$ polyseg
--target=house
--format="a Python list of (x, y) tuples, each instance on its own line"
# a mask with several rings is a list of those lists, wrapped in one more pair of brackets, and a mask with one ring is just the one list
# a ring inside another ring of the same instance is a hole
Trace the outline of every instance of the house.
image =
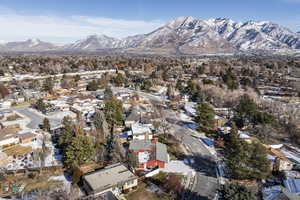
[(134, 174), (124, 165), (120, 163), (116, 164), (114, 164), (106, 167), (103, 169), (96, 171), (90, 173), (83, 176), (82, 181), (83, 179), (83, 187), (87, 194), (96, 196), (111, 191), (115, 194), (120, 194), (123, 192), (127, 192), (136, 187), (138, 183), (138, 177)]
[(131, 141), (129, 148), (130, 154), (134, 156), (135, 160), (135, 165), (140, 169), (165, 168), (165, 164), (169, 162), (169, 156), (167, 152), (167, 147), (166, 145), (161, 143), (154, 139), (152, 141), (150, 140), (135, 140)]
[(20, 143), (19, 142), (19, 138), (17, 132), (11, 129), (0, 129), (0, 146), (1, 148), (12, 145)]
[(23, 144), (25, 144), (36, 140), (37, 139), (37, 135), (36, 135), (32, 133), (26, 133), (22, 134), (19, 134), (20, 143)]
[(149, 126), (147, 125), (142, 124), (138, 123), (136, 123), (131, 126), (132, 138), (134, 140), (151, 140), (153, 138), (153, 134)]

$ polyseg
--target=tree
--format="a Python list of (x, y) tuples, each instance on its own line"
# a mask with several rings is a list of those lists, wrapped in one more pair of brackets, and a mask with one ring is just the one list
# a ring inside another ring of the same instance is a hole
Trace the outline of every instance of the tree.
[(44, 118), (43, 123), (43, 130), (49, 132), (50, 132), (51, 127), (50, 126), (50, 122), (48, 118)]
[(105, 88), (104, 93), (104, 100), (107, 101), (111, 100), (113, 96), (113, 93), (110, 87), (106, 87), (108, 88)]
[(46, 102), (45, 104), (43, 100), (44, 99), (38, 99), (36, 103), (34, 105), (36, 109), (42, 112), (45, 112), (47, 108)]
[(123, 121), (123, 107), (122, 102), (114, 97), (112, 97), (111, 100), (105, 102), (104, 112), (107, 122), (111, 129), (114, 128), (115, 125), (122, 125)]
[(43, 90), (47, 92), (52, 93), (53, 92), (54, 82), (52, 78), (53, 77), (48, 77), (44, 82), (43, 86)]
[(78, 135), (75, 137), (73, 137), (69, 145), (67, 146), (64, 158), (64, 162), (68, 169), (69, 168), (70, 168), (84, 164), (91, 161), (95, 156), (95, 146), (89, 137), (82, 135)]
[(229, 68), (224, 72), (226, 73), (222, 75), (222, 78), (225, 84), (227, 85), (228, 89), (233, 90), (238, 89), (239, 85), (239, 83), (238, 83), (236, 75), (233, 73), (231, 68)]
[(96, 157), (97, 161), (103, 160), (104, 156), (103, 157), (104, 150), (103, 146), (107, 144), (107, 139), (109, 136), (109, 127), (106, 120), (104, 113), (101, 111), (97, 111), (94, 117), (93, 122), (96, 129), (96, 137), (95, 141), (96, 149)]
[(244, 186), (242, 185), (231, 183), (223, 185), (220, 191), (221, 197), (222, 200), (254, 200), (256, 199), (254, 193), (252, 192)]
[(197, 106), (196, 116), (196, 120), (199, 125), (199, 127), (203, 129), (210, 130), (214, 128), (215, 122), (215, 112), (213, 108), (207, 103), (203, 102), (204, 103), (199, 103)]
[(270, 173), (270, 163), (267, 158), (267, 154), (266, 150), (260, 143), (256, 142), (249, 144), (240, 138), (239, 136), (237, 127), (233, 124), (231, 128), (231, 133), (226, 136), (225, 141), (225, 160), (228, 171), (232, 178), (239, 179), (264, 179), (268, 177)]
[(113, 81), (116, 85), (117, 86), (122, 86), (126, 81), (126, 79), (124, 75), (120, 73), (119, 74), (118, 72), (116, 77), (114, 77)]
[(247, 143), (240, 138), (238, 134), (238, 130), (234, 123), (231, 128), (231, 132), (225, 139), (225, 159), (229, 174), (233, 177), (242, 179), (247, 177), (247, 171), (243, 166), (242, 168), (242, 163), (246, 163), (247, 157), (247, 151), (248, 147)]
[(70, 117), (64, 117), (62, 124), (61, 136), (60, 136), (59, 140), (59, 144), (62, 150), (63, 154), (67, 151), (66, 150), (67, 146), (71, 143), (72, 139), (75, 135), (72, 121)]
[(200, 75), (204, 74), (205, 70), (205, 66), (203, 65), (201, 65), (197, 67), (197, 73)]
[(92, 80), (92, 81), (88, 83), (86, 90), (89, 91), (95, 91), (99, 89), (99, 87), (98, 83), (94, 80)]
[(235, 113), (234, 120), (238, 127), (242, 127), (249, 124), (249, 123), (253, 123), (254, 125), (261, 124), (269, 124), (274, 122), (275, 120), (274, 116), (266, 112), (260, 111), (258, 106), (257, 105), (249, 96), (250, 95), (244, 94), (240, 99), (238, 104), (235, 109)]
[(7, 96), (9, 95), (9, 90), (2, 84), (0, 84), (0, 98), (4, 98), (3, 99)]

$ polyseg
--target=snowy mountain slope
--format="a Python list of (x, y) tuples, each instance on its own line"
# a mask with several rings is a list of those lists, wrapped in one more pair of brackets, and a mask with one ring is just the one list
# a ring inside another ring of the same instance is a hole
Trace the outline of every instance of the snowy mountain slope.
[(85, 39), (76, 41), (76, 42), (65, 46), (64, 48), (68, 50), (92, 50), (103, 49), (114, 48), (118, 48), (118, 43), (121, 42), (117, 39), (103, 35), (93, 35), (89, 36)]
[(228, 19), (220, 18), (215, 19), (210, 19), (206, 21), (212, 28), (234, 45), (238, 48), (242, 50), (271, 50), (294, 49), (300, 49), (300, 38), (299, 34), (293, 32), (286, 28), (268, 21), (264, 21), (256, 22), (252, 21), (242, 22), (236, 22), (232, 20)]
[(191, 17), (181, 17), (172, 21), (150, 33), (138, 37), (138, 39), (134, 42), (130, 41), (131, 46), (126, 47), (129, 48), (135, 48), (140, 50), (153, 51), (158, 51), (174, 53), (199, 53), (224, 52), (233, 51), (234, 47), (227, 41), (222, 37), (221, 37), (204, 22), (205, 21), (195, 19)]
[(9, 42), (3, 45), (5, 50), (12, 51), (37, 51), (54, 50), (58, 48), (54, 45), (50, 43), (41, 41), (42, 40), (36, 39), (29, 39), (25, 41), (11, 42)]

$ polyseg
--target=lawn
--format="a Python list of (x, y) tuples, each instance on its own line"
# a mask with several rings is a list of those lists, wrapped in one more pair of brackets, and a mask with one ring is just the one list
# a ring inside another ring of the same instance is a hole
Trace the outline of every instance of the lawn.
[(129, 200), (170, 200), (170, 198), (165, 194), (161, 194), (159, 195), (146, 189), (147, 185), (145, 183), (141, 182), (138, 186), (136, 190), (126, 195), (126, 199)]
[(32, 152), (32, 147), (28, 146), (14, 145), (15, 146), (8, 147), (4, 150), (2, 151), (5, 153), (10, 156), (15, 155), (24, 155), (29, 153)]

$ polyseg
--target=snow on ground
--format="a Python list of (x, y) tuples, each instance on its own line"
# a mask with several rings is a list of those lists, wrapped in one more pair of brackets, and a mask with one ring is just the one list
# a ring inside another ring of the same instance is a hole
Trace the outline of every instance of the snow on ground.
[(72, 181), (70, 177), (66, 177), (65, 175), (62, 175), (58, 176), (53, 176), (49, 177), (49, 180), (53, 180), (62, 181), (64, 185), (64, 190), (68, 192), (69, 194), (70, 190), (70, 189)]
[(193, 169), (182, 161), (177, 160), (173, 160), (166, 164), (164, 169), (161, 170), (168, 173), (178, 173), (186, 175), (189, 173), (191, 173), (195, 174), (195, 170)]
[(300, 154), (297, 154), (288, 150), (285, 148), (284, 147), (281, 151), (286, 157), (292, 161), (297, 163), (300, 164)]

